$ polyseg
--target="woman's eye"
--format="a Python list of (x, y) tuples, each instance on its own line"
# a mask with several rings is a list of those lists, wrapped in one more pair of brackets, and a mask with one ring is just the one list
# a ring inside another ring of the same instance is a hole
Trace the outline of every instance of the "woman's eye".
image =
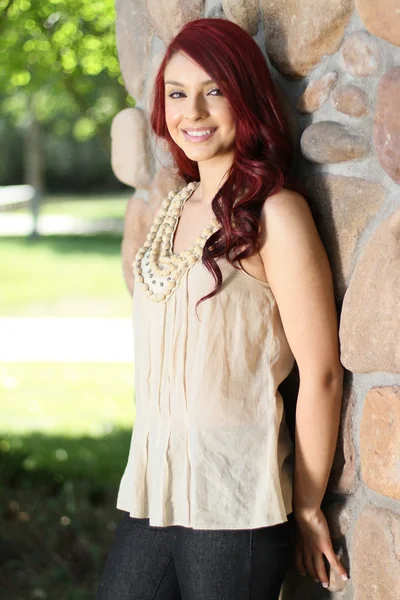
[(211, 94), (214, 95), (222, 95), (222, 92), (218, 89), (220, 88), (214, 88), (208, 93), (214, 92), (218, 92), (218, 94)]
[[(183, 95), (184, 97), (184, 93), (179, 91), (176, 91), (171, 93), (167, 96), (173, 99), (179, 99)], [(213, 88), (213, 89), (209, 91), (207, 95), (211, 95), (215, 96), (219, 95), (223, 95), (219, 88)], [(216, 92), (218, 93), (213, 93)]]

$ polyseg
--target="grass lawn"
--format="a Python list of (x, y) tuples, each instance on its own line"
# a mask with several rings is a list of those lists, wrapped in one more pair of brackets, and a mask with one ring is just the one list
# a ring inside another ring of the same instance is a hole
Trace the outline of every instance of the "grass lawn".
[(101, 436), (109, 432), (115, 427), (131, 427), (134, 416), (133, 390), (134, 386), (134, 365), (113, 363), (107, 364), (85, 363), (7, 363), (0, 366), (0, 386), (1, 424), (7, 424), (5, 430), (0, 423), (0, 431), (4, 430), (23, 435), (36, 431), (46, 434), (59, 434), (74, 437), (81, 435)]
[(126, 463), (135, 411), (134, 404), (133, 366), (113, 364), (29, 364), (6, 364), (0, 367), (0, 408), (2, 416), (0, 430), (0, 585), (2, 600), (52, 599), (57, 597), (63, 600), (92, 600), (116, 525), (122, 514), (114, 508), (119, 481)]
[(0, 237), (0, 279), (3, 283), (0, 302), (0, 316), (85, 316), (108, 317), (129, 317), (131, 313), (131, 298), (125, 286), (122, 273), (121, 256), (121, 236), (106, 234), (94, 235), (65, 235), (43, 236), (35, 240), (17, 237)]
[[(3, 283), (0, 300), (0, 316), (85, 316), (108, 317), (129, 317), (131, 313), (130, 297), (123, 280), (121, 261), (121, 235), (105, 233), (89, 235), (46, 235), (32, 241), (18, 236), (0, 237), (0, 279)], [(45, 196), (42, 203), (40, 214), (51, 214), (71, 216), (88, 220), (110, 218), (123, 220), (127, 201), (132, 194), (128, 191), (116, 194), (85, 196)], [(17, 214), (28, 213), (28, 208), (10, 211), (4, 214)]]
[[(59, 215), (64, 215), (86, 219), (99, 219), (108, 218), (123, 219), (127, 201), (133, 192), (125, 192), (109, 194), (98, 194), (90, 196), (84, 195), (48, 195), (44, 196), (41, 202), (40, 213), (44, 215), (50, 214)], [(6, 214), (28, 214), (29, 210), (25, 205), (23, 208), (11, 210)]]
[[(115, 507), (118, 486), (126, 463), (134, 417), (134, 364), (60, 363), (7, 363), (0, 366), (0, 587), (2, 600), (93, 600), (101, 571), (121, 513)], [(33, 241), (19, 237), (0, 237), (0, 278), (1, 282), (0, 316), (45, 316), (130, 317), (131, 299), (123, 281), (120, 252), (121, 236), (109, 234), (43, 236)], [(66, 214), (84, 218), (124, 217), (125, 200), (112, 200), (51, 203), (43, 207), (43, 212)]]

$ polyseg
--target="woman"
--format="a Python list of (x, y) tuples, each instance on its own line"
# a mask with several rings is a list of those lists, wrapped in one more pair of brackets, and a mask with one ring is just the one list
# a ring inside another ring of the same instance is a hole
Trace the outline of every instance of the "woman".
[[(160, 207), (143, 247), (137, 252), (134, 263), (133, 321), (135, 340), (136, 419), (128, 461), (120, 486), (117, 507), (125, 512), (106, 563), (98, 593), (98, 599), (129, 600), (277, 600), (287, 570), (293, 559), (299, 571), (328, 586), (324, 556), (341, 577), (347, 574), (333, 550), (327, 523), (321, 508), (336, 445), (341, 405), (343, 370), (339, 360), (337, 318), (329, 263), (306, 200), (289, 181), (291, 141), (263, 54), (250, 35), (227, 19), (200, 19), (188, 23), (170, 43), (156, 78), (152, 98), (151, 125), (156, 136), (167, 142), (185, 185), (181, 191), (171, 191)], [(286, 426), (282, 396), (277, 389), (297, 361), (300, 383), (296, 415), (295, 463), (292, 469), (293, 444)]]

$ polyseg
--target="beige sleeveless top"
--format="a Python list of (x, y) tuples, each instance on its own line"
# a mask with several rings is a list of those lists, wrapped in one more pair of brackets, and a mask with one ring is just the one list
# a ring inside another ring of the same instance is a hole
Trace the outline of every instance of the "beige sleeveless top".
[[(287, 429), (282, 397), (277, 388), (294, 366), (294, 358), (285, 335), (276, 301), (269, 285), (241, 269), (236, 269), (224, 258), (216, 259), (224, 279), (219, 293), (198, 305), (198, 319), (195, 313), (195, 303), (214, 288), (214, 279), (201, 262), (201, 249), (214, 227), (206, 229), (201, 240), (197, 239), (183, 264), (175, 260), (180, 255), (171, 256), (172, 239), (181, 210), (176, 210), (176, 193), (170, 193), (164, 204), (164, 212), (155, 221), (144, 246), (135, 257), (135, 283), (133, 299), (133, 319), (136, 415), (127, 465), (120, 484), (116, 507), (135, 517), (148, 518), (151, 526), (179, 525), (199, 529), (241, 529), (262, 527), (284, 522), (292, 509), (292, 442)], [(155, 247), (162, 256), (155, 270), (150, 254)], [(182, 190), (179, 200), (194, 189), (193, 185)], [(159, 293), (161, 283), (167, 292), (163, 299)], [(163, 263), (169, 270), (162, 274), (160, 268)]]

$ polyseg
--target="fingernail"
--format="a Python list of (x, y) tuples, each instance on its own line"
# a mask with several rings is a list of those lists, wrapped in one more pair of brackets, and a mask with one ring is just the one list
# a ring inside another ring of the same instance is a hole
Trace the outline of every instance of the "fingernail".
[(319, 579), (314, 579), (314, 583), (315, 582), (319, 583)]
[(341, 579), (345, 581), (349, 579), (348, 578), (347, 575), (343, 574), (342, 574), (341, 578), (343, 578)]
[(322, 585), (324, 588), (327, 588), (329, 584), (325, 582), (323, 582)]

